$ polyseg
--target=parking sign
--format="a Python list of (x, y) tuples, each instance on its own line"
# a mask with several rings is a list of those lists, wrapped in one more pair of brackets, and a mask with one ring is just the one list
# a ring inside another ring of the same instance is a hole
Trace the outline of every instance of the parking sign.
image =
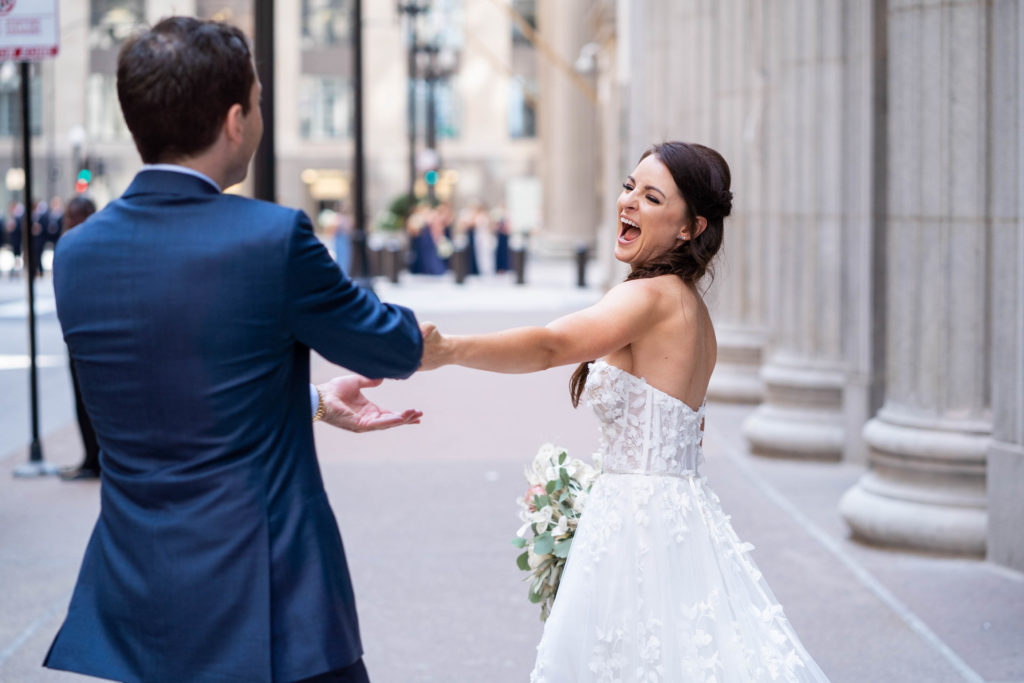
[(0, 61), (37, 61), (57, 56), (59, 48), (58, 0), (0, 0)]

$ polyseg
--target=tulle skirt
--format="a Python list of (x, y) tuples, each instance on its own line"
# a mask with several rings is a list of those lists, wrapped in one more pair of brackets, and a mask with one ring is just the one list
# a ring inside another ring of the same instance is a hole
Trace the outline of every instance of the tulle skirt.
[(749, 554), (753, 547), (740, 541), (704, 478), (605, 473), (597, 479), (578, 527), (554, 603), (541, 640), (531, 683), (642, 683), (780, 681), (825, 681), (829, 680), (805, 650)]

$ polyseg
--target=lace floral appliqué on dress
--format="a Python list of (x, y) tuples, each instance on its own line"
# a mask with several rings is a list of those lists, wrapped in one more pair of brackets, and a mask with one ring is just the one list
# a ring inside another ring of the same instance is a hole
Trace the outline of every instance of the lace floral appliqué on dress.
[(697, 410), (620, 369), (599, 360), (592, 365), (584, 395), (600, 420), (603, 472), (594, 485), (578, 529), (538, 651), (531, 683), (728, 683), (754, 681), (828, 681), (825, 675), (806, 652), (749, 554), (754, 546), (741, 542), (698, 469), (703, 460), (700, 444), (704, 405)]

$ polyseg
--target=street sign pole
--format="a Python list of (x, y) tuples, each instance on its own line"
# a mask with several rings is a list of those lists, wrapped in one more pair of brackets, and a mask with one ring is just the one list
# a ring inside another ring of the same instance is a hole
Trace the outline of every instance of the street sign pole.
[(0, 32), (0, 61), (8, 60), (20, 62), (20, 83), (22, 150), (24, 178), (23, 193), (24, 212), (22, 217), (25, 261), (27, 265), (28, 325), (30, 372), (31, 439), (28, 462), (16, 468), (13, 473), (15, 477), (32, 477), (56, 473), (59, 468), (44, 461), (40, 442), (35, 300), (35, 284), (37, 260), (33, 252), (36, 247), (32, 236), (33, 218), (33, 207), (30, 90), (31, 81), (30, 62), (53, 58), (59, 52), (59, 39), (58, 0), (20, 0), (16, 2), (0, 2), (0, 16), (3, 20)]
[(24, 242), (23, 252), (27, 263), (28, 320), (30, 373), (31, 438), (28, 462), (16, 467), (13, 473), (15, 477), (34, 477), (57, 473), (59, 468), (44, 461), (40, 442), (39, 427), (38, 373), (37, 362), (35, 302), (36, 259), (33, 254), (34, 242), (32, 231), (33, 212), (30, 95), (30, 66), (28, 62), (20, 62), (20, 84), (22, 143), (24, 178), (23, 200), (24, 206), (22, 234)]

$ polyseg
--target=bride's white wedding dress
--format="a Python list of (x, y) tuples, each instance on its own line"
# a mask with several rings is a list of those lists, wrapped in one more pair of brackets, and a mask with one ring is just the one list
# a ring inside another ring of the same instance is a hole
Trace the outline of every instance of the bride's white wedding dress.
[(552, 610), (546, 623), (531, 678), (532, 683), (624, 682), (649, 683), (772, 681), (828, 681), (826, 676), (807, 653), (748, 553), (753, 547), (739, 540), (716, 497), (699, 474), (704, 405), (697, 411), (623, 370), (599, 360), (592, 364), (584, 394), (601, 422), (602, 473), (595, 482), (574, 539)]

